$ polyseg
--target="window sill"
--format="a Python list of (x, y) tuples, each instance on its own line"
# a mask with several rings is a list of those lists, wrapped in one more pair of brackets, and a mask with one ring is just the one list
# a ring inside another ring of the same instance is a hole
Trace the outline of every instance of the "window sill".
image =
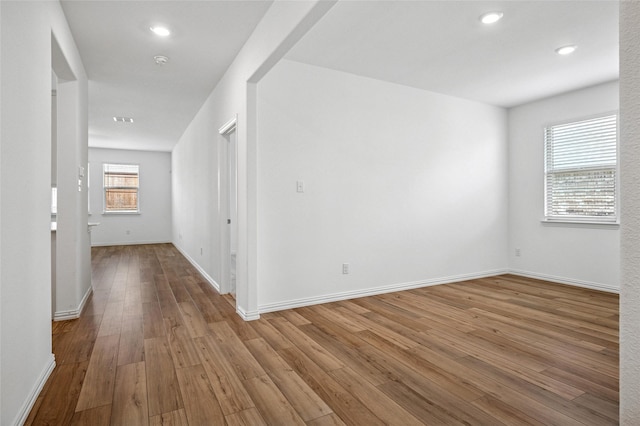
[(134, 212), (126, 211), (111, 211), (107, 212), (102, 212), (102, 215), (139, 215), (142, 213), (139, 211)]
[(620, 224), (619, 221), (610, 222), (583, 220), (559, 219), (545, 219), (547, 218), (541, 220), (541, 223), (546, 226), (571, 227), (601, 228), (619, 228)]

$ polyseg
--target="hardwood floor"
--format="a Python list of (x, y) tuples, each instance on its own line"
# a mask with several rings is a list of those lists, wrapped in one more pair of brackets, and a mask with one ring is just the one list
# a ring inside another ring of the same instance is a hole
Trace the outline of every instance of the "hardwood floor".
[(80, 319), (53, 323), (53, 349), (58, 363), (29, 416), (28, 425), (371, 425), (618, 425), (618, 296), (507, 275), (265, 314), (258, 321), (244, 322), (236, 315), (230, 297), (218, 295), (172, 245), (158, 245), (93, 248), (93, 295)]

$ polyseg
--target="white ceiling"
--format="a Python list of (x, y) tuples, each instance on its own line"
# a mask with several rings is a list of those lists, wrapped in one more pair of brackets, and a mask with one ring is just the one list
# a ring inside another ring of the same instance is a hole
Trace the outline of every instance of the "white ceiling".
[[(61, 4), (77, 45), (89, 78), (89, 146), (117, 148), (170, 151), (173, 147), (250, 35), (271, 4), (271, 0), (233, 1), (104, 1), (62, 0)], [(171, 29), (172, 34), (165, 39), (152, 34), (149, 27), (162, 23)], [(133, 124), (115, 123), (113, 116), (125, 116), (134, 118)], [(169, 62), (161, 67), (152, 59), (157, 55), (169, 56)]]
[[(287, 55), (288, 59), (506, 107), (618, 78), (618, 1), (596, 1), (480, 1), (422, 0), (406, 1), (340, 0), (327, 14)], [(62, 5), (89, 77), (89, 146), (152, 150), (171, 150), (268, 8), (273, 0), (215, 0), (131, 1), (62, 0)], [(492, 26), (482, 26), (477, 17), (489, 10), (504, 11), (504, 19)], [(159, 38), (149, 31), (149, 27), (161, 23), (173, 31), (169, 38)], [(578, 50), (572, 55), (560, 58), (553, 49), (565, 44), (578, 44)], [(158, 66), (152, 59), (156, 54), (170, 57), (169, 64)], [(115, 123), (112, 116), (134, 117), (133, 124)]]
[[(556, 94), (618, 78), (618, 1), (463, 1), (341, 1), (287, 54), (288, 59), (505, 107), (509, 107)], [(505, 13), (502, 20), (490, 27), (481, 23), (479, 18), (483, 13), (497, 10)], [(556, 55), (555, 48), (574, 43), (579, 46), (574, 54), (564, 57)]]

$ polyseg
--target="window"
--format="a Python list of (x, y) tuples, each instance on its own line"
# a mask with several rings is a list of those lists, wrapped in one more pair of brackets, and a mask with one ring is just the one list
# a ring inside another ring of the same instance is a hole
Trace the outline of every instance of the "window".
[(139, 213), (139, 165), (112, 164), (103, 164), (104, 186), (104, 213)]
[(550, 126), (545, 129), (545, 218), (550, 221), (557, 220), (575, 222), (617, 222), (617, 115), (612, 114), (591, 119)]

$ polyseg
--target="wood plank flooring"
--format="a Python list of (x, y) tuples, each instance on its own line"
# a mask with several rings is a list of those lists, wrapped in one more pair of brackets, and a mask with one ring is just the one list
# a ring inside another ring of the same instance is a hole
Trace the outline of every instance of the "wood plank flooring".
[(480, 279), (266, 314), (258, 321), (244, 322), (236, 315), (231, 297), (218, 295), (171, 244), (93, 248), (92, 257), (94, 293), (80, 319), (53, 323), (53, 347), (57, 365), (30, 414), (27, 425), (370, 425), (618, 425), (618, 296), (509, 275)]

